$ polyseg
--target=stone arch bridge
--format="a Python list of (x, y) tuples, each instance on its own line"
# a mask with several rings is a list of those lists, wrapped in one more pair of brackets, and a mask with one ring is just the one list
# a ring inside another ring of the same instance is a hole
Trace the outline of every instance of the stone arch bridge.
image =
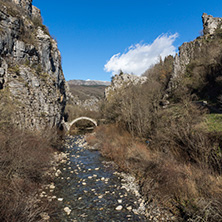
[(73, 120), (70, 122), (65, 122), (63, 119), (62, 124), (66, 132), (68, 132), (74, 123), (75, 123), (81, 120), (87, 120), (91, 122), (96, 126), (98, 125), (96, 120), (93, 119), (88, 117), (81, 117), (77, 118)]

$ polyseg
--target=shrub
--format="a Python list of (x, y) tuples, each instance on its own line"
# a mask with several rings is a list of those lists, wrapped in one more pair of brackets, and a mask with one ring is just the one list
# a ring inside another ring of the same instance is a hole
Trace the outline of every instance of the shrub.
[(161, 84), (154, 80), (148, 78), (148, 81), (142, 85), (136, 86), (131, 85), (122, 92), (121, 95), (119, 94), (113, 97), (113, 99), (105, 104), (104, 110), (105, 116), (109, 121), (121, 123), (125, 128), (129, 130), (132, 135), (143, 137), (148, 137), (150, 134), (156, 123), (156, 114), (159, 108), (159, 105), (162, 98), (162, 89)]
[(6, 222), (11, 221), (40, 221), (41, 219), (40, 214), (45, 211), (49, 210), (47, 203), (40, 203), (37, 196), (39, 187), (50, 180), (49, 176), (45, 176), (46, 170), (50, 167), (52, 156), (53, 147), (58, 147), (58, 141), (60, 141), (56, 130), (45, 130), (42, 134), (37, 132), (31, 132), (17, 129), (13, 124), (13, 116), (16, 110), (16, 102), (11, 100), (9, 89), (6, 88), (0, 91), (0, 221)]
[(158, 143), (151, 142), (148, 146), (132, 138), (129, 133), (125, 131), (119, 126), (115, 124), (105, 126), (101, 126), (97, 128), (94, 134), (87, 137), (89, 144), (96, 147), (100, 150), (101, 154), (110, 159), (115, 161), (122, 170), (133, 173), (139, 181), (141, 191), (148, 202), (150, 203), (156, 204), (170, 210), (174, 215), (178, 216), (178, 221), (200, 221), (220, 221), (222, 218), (221, 210), (222, 202), (221, 189), (222, 181), (222, 177), (214, 174), (208, 169), (188, 161), (184, 161), (181, 156), (178, 159), (178, 154), (175, 152), (173, 153), (166, 149), (157, 148)]
[(1, 177), (0, 190), (0, 217), (1, 221), (35, 221), (40, 217), (40, 213), (46, 210), (44, 206), (40, 205), (36, 195), (40, 184), (47, 181), (44, 174), (50, 165), (51, 155), (52, 152), (49, 139), (29, 132), (24, 132), (11, 128), (10, 131), (0, 131), (0, 173)]

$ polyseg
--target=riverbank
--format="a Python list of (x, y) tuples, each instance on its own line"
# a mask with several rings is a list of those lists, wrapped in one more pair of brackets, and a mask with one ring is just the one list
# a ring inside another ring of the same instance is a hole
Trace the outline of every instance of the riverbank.
[(104, 157), (114, 161), (122, 171), (127, 172), (134, 175), (139, 184), (140, 192), (144, 198), (146, 203), (149, 219), (154, 221), (156, 211), (158, 216), (157, 222), (165, 215), (170, 216), (170, 220), (164, 219), (167, 221), (196, 221), (200, 218), (204, 221), (220, 221), (221, 217), (220, 205), (221, 187), (222, 177), (213, 174), (205, 168), (201, 169), (194, 164), (187, 164), (176, 159), (168, 152), (161, 152), (156, 149), (154, 144), (150, 144), (150, 141), (143, 142), (135, 137), (134, 138), (127, 132), (115, 125), (105, 125), (97, 128), (94, 133), (88, 136), (87, 140), (90, 145), (96, 147)]

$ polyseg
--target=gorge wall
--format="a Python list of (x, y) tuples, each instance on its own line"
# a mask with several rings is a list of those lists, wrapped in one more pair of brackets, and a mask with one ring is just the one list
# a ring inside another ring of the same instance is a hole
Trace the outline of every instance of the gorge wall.
[(39, 9), (32, 5), (32, 0), (0, 0), (0, 87), (0, 91), (6, 91), (16, 108), (16, 112), (13, 118), (14, 123), (22, 128), (41, 129), (60, 125), (65, 107), (66, 101), (66, 84), (61, 65), (61, 56), (55, 40), (50, 35), (46, 27), (42, 23), (41, 13)]

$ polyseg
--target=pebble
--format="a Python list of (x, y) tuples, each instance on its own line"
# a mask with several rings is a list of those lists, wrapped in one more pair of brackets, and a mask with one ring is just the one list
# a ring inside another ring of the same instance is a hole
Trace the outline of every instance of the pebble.
[(122, 205), (120, 205), (116, 207), (117, 212), (118, 211), (122, 210), (123, 206), (122, 208)]
[(56, 200), (60, 201), (63, 201), (63, 198), (59, 198)]
[(65, 207), (64, 210), (68, 216), (69, 214), (70, 216), (71, 210), (69, 207)]
[(128, 206), (127, 209), (129, 211), (131, 211), (132, 210), (132, 206)]

